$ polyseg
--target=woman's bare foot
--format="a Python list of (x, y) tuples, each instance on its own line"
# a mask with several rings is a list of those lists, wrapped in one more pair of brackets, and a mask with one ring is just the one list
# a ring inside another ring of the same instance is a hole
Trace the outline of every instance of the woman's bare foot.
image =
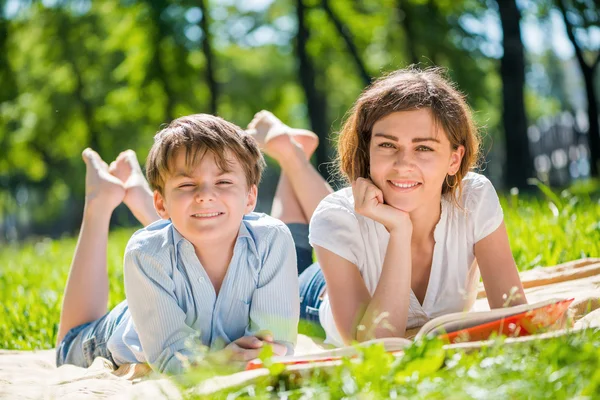
[(86, 208), (93, 206), (107, 211), (111, 213), (123, 200), (126, 192), (122, 181), (116, 177), (110, 174), (108, 166), (94, 150), (87, 148), (82, 152), (82, 157), (86, 165), (86, 183), (85, 196)]
[(269, 111), (263, 110), (254, 116), (253, 120), (249, 123), (247, 132), (255, 137), (262, 149), (269, 155), (278, 160), (286, 157), (290, 151), (294, 151), (293, 147), (300, 147), (308, 160), (317, 148), (319, 141), (318, 136), (309, 130), (291, 128), (285, 124)]
[(137, 219), (145, 226), (159, 219), (154, 207), (153, 200), (153, 193), (139, 165), (136, 154), (133, 150), (127, 150), (120, 153), (116, 160), (112, 162), (109, 168), (110, 173), (122, 181), (126, 192), (123, 201), (132, 212)]

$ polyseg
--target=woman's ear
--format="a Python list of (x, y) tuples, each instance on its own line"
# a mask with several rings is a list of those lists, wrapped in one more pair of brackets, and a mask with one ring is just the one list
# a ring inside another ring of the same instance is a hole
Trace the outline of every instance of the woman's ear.
[(464, 146), (460, 145), (456, 149), (452, 151), (450, 160), (450, 164), (448, 168), (448, 174), (452, 176), (456, 174), (459, 170), (464, 156), (465, 150)]
[(247, 214), (253, 211), (254, 211), (257, 201), (257, 187), (256, 185), (252, 185), (248, 193), (245, 214)]
[(159, 216), (163, 219), (169, 219), (170, 217), (168, 212), (165, 206), (165, 201), (163, 196), (158, 190), (154, 190), (153, 198), (154, 206)]

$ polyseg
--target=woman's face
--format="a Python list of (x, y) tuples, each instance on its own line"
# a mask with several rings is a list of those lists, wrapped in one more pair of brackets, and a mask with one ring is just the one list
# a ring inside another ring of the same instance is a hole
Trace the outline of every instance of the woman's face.
[(453, 175), (458, 171), (464, 152), (463, 145), (454, 151), (441, 125), (435, 123), (429, 109), (418, 110), (396, 112), (386, 115), (374, 124), (371, 135), (370, 152), (370, 177), (374, 184), (382, 190), (385, 203), (404, 211), (411, 212), (422, 206), (439, 203), (443, 184), (447, 174)]

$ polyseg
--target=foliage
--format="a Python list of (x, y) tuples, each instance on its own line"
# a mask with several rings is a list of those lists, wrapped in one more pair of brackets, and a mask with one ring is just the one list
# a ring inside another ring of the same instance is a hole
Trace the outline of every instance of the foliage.
[[(272, 374), (243, 387), (230, 389), (213, 394), (210, 398), (277, 398), (296, 399), (312, 397), (321, 399), (354, 398), (469, 399), (546, 398), (551, 394), (552, 399), (591, 398), (598, 395), (600, 388), (600, 350), (600, 329), (591, 329), (548, 340), (521, 343), (517, 345), (504, 345), (501, 339), (491, 346), (469, 353), (459, 350), (444, 351), (436, 340), (415, 343), (407, 349), (405, 354), (396, 360), (380, 346), (373, 346), (364, 350), (359, 358), (351, 361), (346, 359), (338, 367), (299, 372), (288, 371)], [(430, 357), (432, 353), (440, 354), (442, 358)], [(410, 367), (419, 362), (419, 368)], [(192, 394), (187, 398), (198, 398)]]
[[(179, 115), (209, 111), (211, 94), (206, 77), (206, 55), (203, 51), (202, 11), (194, 1), (108, 0), (100, 2), (67, 0), (59, 2), (11, 2), (11, 13), (6, 3), (0, 1), (0, 124), (0, 232), (11, 216), (18, 227), (31, 226), (37, 233), (59, 234), (77, 229), (78, 220), (68, 215), (82, 211), (84, 169), (79, 155), (86, 146), (92, 146), (107, 160), (113, 160), (122, 149), (133, 148), (143, 162), (158, 127)], [(355, 46), (358, 58), (372, 77), (413, 63), (407, 48), (413, 45), (422, 67), (434, 64), (445, 67), (476, 110), (476, 119), (495, 138), (500, 130), (500, 83), (497, 72), (497, 60), (482, 50), (486, 46), (484, 33), (465, 29), (465, 17), (474, 20), (494, 12), (491, 1), (441, 2), (385, 0), (374, 2), (305, 0), (310, 36), (306, 47), (316, 69), (318, 87), (327, 97), (325, 113), (331, 133), (338, 131), (343, 117), (366, 83), (357, 71), (356, 62), (323, 5), (327, 3)], [(232, 1), (207, 1), (215, 64), (215, 78), (219, 88), (218, 114), (244, 127), (259, 109), (269, 109), (293, 127), (310, 127), (305, 96), (299, 79), (298, 62), (294, 47), (297, 26), (295, 2), (287, 1), (249, 3)], [(332, 144), (323, 136), (322, 147)], [(426, 19), (434, 22), (405, 24)]]

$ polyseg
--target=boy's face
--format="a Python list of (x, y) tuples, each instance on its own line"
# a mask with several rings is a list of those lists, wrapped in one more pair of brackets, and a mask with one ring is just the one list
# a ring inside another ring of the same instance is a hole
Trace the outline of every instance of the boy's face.
[(186, 165), (185, 151), (181, 150), (177, 152), (169, 174), (165, 180), (164, 195), (155, 190), (154, 197), (154, 204), (159, 215), (164, 219), (171, 219), (173, 224), (180, 234), (196, 246), (211, 243), (230, 244), (231, 239), (237, 237), (241, 221), (244, 215), (254, 210), (257, 198), (257, 186), (247, 187), (246, 175), (238, 159), (228, 152), (226, 154), (230, 171), (226, 172), (220, 169), (212, 152), (208, 150), (196, 165), (188, 169)]

